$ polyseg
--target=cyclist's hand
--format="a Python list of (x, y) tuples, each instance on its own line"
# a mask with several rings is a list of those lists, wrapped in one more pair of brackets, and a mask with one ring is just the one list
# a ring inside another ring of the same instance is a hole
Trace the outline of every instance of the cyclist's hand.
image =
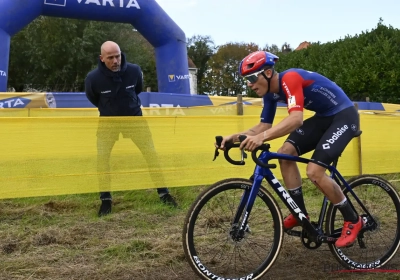
[(219, 147), (217, 143), (214, 143), (215, 147), (220, 149), (223, 150), (225, 149), (225, 143), (229, 142), (233, 142), (233, 136), (235, 135), (229, 135), (231, 136), (227, 136), (223, 137), (223, 139), (221, 143), (221, 147), (220, 145)]
[(251, 136), (247, 136), (247, 138), (241, 143), (240, 148), (240, 149), (244, 149), (245, 151), (249, 151), (251, 152), (263, 144), (263, 134), (257, 134), (259, 135)]

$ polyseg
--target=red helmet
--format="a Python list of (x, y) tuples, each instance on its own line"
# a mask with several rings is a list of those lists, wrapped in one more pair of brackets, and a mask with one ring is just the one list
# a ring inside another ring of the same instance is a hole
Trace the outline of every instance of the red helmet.
[(263, 51), (257, 51), (250, 54), (244, 58), (241, 62), (239, 66), (239, 73), (241, 76), (245, 76), (264, 70), (264, 69), (273, 67), (275, 64), (279, 59), (279, 57), (269, 52)]

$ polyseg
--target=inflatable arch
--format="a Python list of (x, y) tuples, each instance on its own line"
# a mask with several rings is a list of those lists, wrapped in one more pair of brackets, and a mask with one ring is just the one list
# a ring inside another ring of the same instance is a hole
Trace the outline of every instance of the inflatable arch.
[(158, 83), (159, 92), (190, 94), (190, 88), (185, 34), (154, 0), (0, 0), (0, 92), (7, 92), (7, 85), (10, 44), (10, 38), (40, 15), (111, 22), (128, 23), (133, 25), (135, 29), (143, 35), (155, 48)]

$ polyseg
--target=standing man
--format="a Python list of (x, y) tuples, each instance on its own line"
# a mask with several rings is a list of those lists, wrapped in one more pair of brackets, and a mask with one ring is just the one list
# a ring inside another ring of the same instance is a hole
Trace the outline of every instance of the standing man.
[[(111, 213), (112, 199), (110, 191), (111, 180), (110, 175), (110, 166), (109, 162), (112, 149), (119, 137), (119, 133), (122, 133), (124, 138), (130, 138), (139, 149), (144, 156), (149, 167), (154, 166), (158, 167), (157, 155), (153, 144), (151, 132), (147, 125), (146, 120), (142, 118), (128, 122), (124, 120), (111, 123), (103, 117), (118, 116), (142, 116), (141, 103), (138, 95), (141, 93), (143, 85), (143, 78), (141, 69), (138, 65), (129, 63), (117, 44), (111, 41), (105, 41), (101, 47), (101, 53), (98, 63), (98, 67), (88, 74), (85, 81), (85, 92), (88, 99), (92, 104), (98, 108), (100, 114), (99, 125), (97, 133), (97, 149), (98, 153), (97, 164), (98, 168), (101, 206), (98, 215), (103, 216)], [(168, 189), (164, 187), (157, 189), (161, 202), (177, 207), (175, 200), (169, 193)], [(159, 186), (164, 186), (164, 181), (160, 172), (151, 172), (152, 179), (155, 184)]]

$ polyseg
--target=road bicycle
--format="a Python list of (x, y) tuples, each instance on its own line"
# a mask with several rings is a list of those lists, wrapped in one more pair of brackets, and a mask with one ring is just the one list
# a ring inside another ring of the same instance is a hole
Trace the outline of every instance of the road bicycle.
[[(185, 218), (182, 240), (186, 258), (191, 267), (201, 279), (210, 279), (214, 280), (233, 279), (244, 280), (259, 279), (268, 272), (277, 259), (283, 242), (284, 233), (301, 238), (302, 245), (309, 249), (316, 249), (326, 242), (338, 262), (347, 269), (374, 269), (381, 268), (391, 260), (399, 249), (400, 241), (400, 200), (398, 192), (387, 180), (375, 175), (363, 175), (352, 178), (346, 181), (336, 168), (339, 156), (330, 166), (301, 157), (271, 152), (269, 144), (263, 144), (251, 153), (252, 158), (256, 165), (251, 179), (229, 178), (215, 183), (200, 193), (191, 206)], [(312, 161), (327, 168), (330, 175), (342, 188), (345, 195), (355, 211), (362, 217), (364, 224), (355, 242), (350, 246), (343, 248), (337, 248), (334, 243), (340, 236), (343, 224), (343, 217), (336, 207), (324, 197), (317, 222), (308, 220), (292, 199), (284, 187), (271, 171), (276, 165), (268, 162), (273, 159), (288, 160), (306, 164)], [(301, 230), (284, 230), (281, 209), (275, 198), (262, 184), (264, 178), (286, 207), (297, 219), (301, 224)], [(240, 143), (228, 143), (224, 152), (225, 159), (233, 165), (244, 165), (247, 155), (242, 149), (240, 161), (233, 160), (229, 155), (230, 149), (239, 147)], [(217, 144), (221, 145), (222, 137), (216, 136)], [(243, 135), (239, 137), (241, 143), (247, 136)], [(216, 149), (214, 159), (220, 154)], [(361, 135), (360, 130), (355, 137)]]

